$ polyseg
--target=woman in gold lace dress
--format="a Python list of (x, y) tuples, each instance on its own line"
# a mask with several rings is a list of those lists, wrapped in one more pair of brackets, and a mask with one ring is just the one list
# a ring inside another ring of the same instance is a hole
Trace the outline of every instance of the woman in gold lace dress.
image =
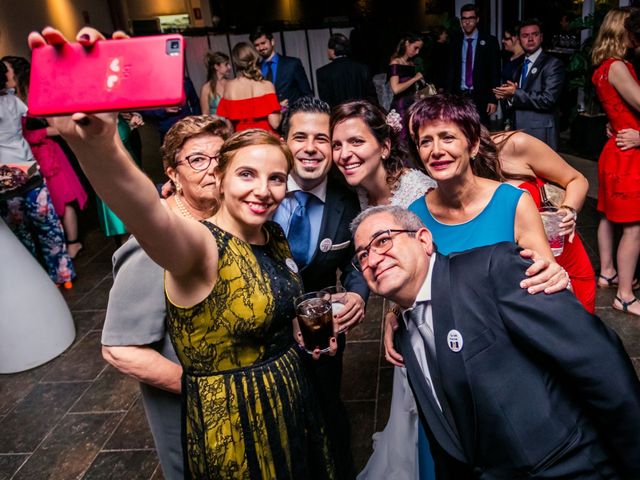
[[(293, 340), (293, 297), (301, 293), (301, 283), (285, 237), (280, 227), (268, 220), (285, 195), (288, 173), (294, 161), (289, 150), (278, 138), (262, 130), (248, 130), (232, 136), (221, 147), (215, 174), (221, 206), (213, 216), (202, 222), (180, 216), (164, 208), (151, 181), (133, 163), (117, 136), (117, 115), (110, 113), (88, 115), (77, 113), (72, 116), (52, 118), (52, 122), (74, 151), (98, 194), (123, 221), (149, 256), (165, 270), (165, 287), (171, 339), (183, 367), (183, 446), (185, 453), (185, 477), (196, 479), (331, 479), (335, 477), (319, 409), (303, 369), (302, 361)], [(66, 41), (60, 33), (47, 27), (42, 35), (30, 34), (32, 49), (46, 42), (60, 44)], [(86, 44), (100, 38), (96, 30), (85, 28), (79, 32)], [(210, 155), (204, 141), (200, 157)]]

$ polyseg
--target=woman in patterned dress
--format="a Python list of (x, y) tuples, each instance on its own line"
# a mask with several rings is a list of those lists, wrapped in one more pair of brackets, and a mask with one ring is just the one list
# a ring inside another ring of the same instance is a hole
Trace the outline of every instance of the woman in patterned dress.
[[(152, 259), (164, 268), (170, 336), (183, 367), (183, 438), (186, 478), (209, 479), (330, 479), (335, 477), (320, 413), (293, 339), (293, 299), (303, 288), (281, 227), (268, 220), (285, 195), (288, 172), (293, 161), (290, 151), (278, 138), (260, 129), (237, 133), (222, 145), (214, 172), (220, 193), (220, 209), (202, 223), (177, 215), (163, 207), (153, 184), (132, 162), (117, 136), (117, 115), (110, 113), (88, 115), (77, 113), (72, 116), (54, 118), (52, 122), (73, 149), (97, 192), (123, 221)], [(59, 31), (49, 28), (30, 35), (30, 47), (67, 42)], [(84, 27), (77, 35), (87, 35), (89, 44), (102, 37), (96, 30)], [(330, 341), (335, 352), (335, 338)]]

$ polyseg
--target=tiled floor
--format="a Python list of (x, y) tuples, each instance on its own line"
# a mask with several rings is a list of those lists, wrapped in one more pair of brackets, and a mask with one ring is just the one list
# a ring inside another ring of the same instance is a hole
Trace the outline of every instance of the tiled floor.
[[(140, 400), (137, 384), (114, 370), (102, 360), (100, 350), (100, 335), (111, 279), (110, 258), (115, 246), (94, 229), (85, 238), (86, 249), (78, 261), (78, 279), (72, 290), (64, 293), (76, 323), (77, 333), (75, 342), (64, 354), (47, 364), (33, 370), (13, 375), (0, 375), (0, 480), (17, 479), (158, 479), (162, 477)], [(381, 298), (371, 298), (366, 320), (350, 334), (344, 361), (343, 396), (351, 417), (353, 437), (352, 446), (357, 466), (362, 468), (371, 450), (371, 434), (384, 427), (388, 415), (393, 370), (384, 360), (381, 348), (381, 318), (384, 307)], [(598, 291), (598, 313), (605, 322), (617, 330), (636, 366), (640, 371), (640, 320), (621, 314), (610, 309), (612, 291)], [(592, 259), (596, 259), (595, 231), (597, 219), (594, 199), (589, 199), (580, 217), (580, 229)]]

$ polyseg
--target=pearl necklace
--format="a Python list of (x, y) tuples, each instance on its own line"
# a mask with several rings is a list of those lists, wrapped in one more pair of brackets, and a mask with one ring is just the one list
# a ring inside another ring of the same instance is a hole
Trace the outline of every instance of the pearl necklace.
[(176, 194), (174, 197), (176, 205), (178, 209), (183, 216), (184, 217), (190, 219), (197, 220), (187, 209), (183, 203), (180, 199), (180, 195)]

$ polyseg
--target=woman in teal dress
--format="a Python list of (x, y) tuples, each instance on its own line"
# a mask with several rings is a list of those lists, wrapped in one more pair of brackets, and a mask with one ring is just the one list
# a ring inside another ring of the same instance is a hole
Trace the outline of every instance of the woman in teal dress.
[[(417, 214), (429, 229), (440, 253), (448, 254), (509, 240), (536, 252), (550, 265), (542, 273), (548, 281), (535, 280), (535, 290), (550, 293), (567, 287), (567, 274), (555, 261), (550, 249), (536, 205), (529, 194), (509, 184), (501, 183), (504, 179), (497, 158), (480, 156), (481, 122), (475, 106), (469, 99), (447, 94), (440, 94), (417, 101), (409, 110), (409, 131), (427, 173), (438, 184), (408, 206), (410, 210)], [(418, 454), (421, 466), (428, 457), (426, 432), (419, 423), (418, 440)], [(384, 339), (387, 358), (395, 365), (402, 366), (402, 358), (392, 347), (392, 336)], [(406, 384), (394, 386), (393, 397), (406, 395), (405, 390), (410, 387)], [(392, 320), (388, 314), (385, 318), (385, 330), (392, 331)], [(530, 267), (529, 274), (537, 269)]]
[[(98, 217), (102, 232), (106, 237), (115, 237), (118, 244), (122, 244), (122, 236), (126, 234), (127, 230), (124, 224), (112, 210), (103, 202), (99, 196), (96, 196), (96, 204)], [(136, 154), (130, 143), (131, 135), (132, 131), (127, 121), (120, 115), (118, 115), (118, 121), (117, 125), (119, 137), (136, 165), (141, 166), (141, 161)]]
[(220, 102), (231, 69), (229, 56), (221, 52), (208, 52), (205, 57), (205, 61), (207, 69), (207, 81), (203, 85), (200, 92), (200, 104), (203, 115), (216, 115), (219, 102)]

